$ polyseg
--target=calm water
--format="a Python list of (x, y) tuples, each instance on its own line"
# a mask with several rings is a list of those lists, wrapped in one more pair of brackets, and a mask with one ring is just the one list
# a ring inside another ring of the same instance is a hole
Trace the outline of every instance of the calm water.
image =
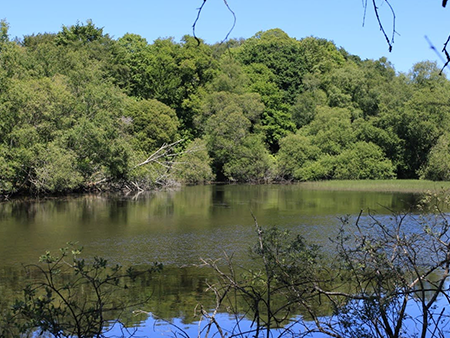
[[(299, 232), (306, 238), (326, 246), (340, 224), (339, 217), (358, 214), (361, 209), (370, 210), (379, 215), (387, 215), (395, 211), (405, 211), (417, 204), (419, 195), (400, 193), (330, 191), (306, 190), (297, 185), (223, 185), (186, 187), (176, 191), (160, 192), (137, 196), (111, 196), (95, 195), (36, 201), (13, 201), (0, 204), (0, 298), (9, 298), (13, 293), (12, 289), (20, 277), (21, 264), (36, 262), (38, 257), (47, 250), (54, 251), (72, 241), (84, 246), (86, 255), (98, 255), (123, 265), (145, 265), (156, 261), (164, 263), (166, 268), (157, 282), (146, 282), (156, 288), (149, 309), (155, 316), (187, 324), (195, 320), (189, 316), (198, 301), (204, 301), (204, 280), (210, 277), (211, 272), (191, 266), (199, 263), (199, 258), (221, 258), (224, 251), (235, 255), (236, 259), (245, 264), (248, 249), (255, 241), (253, 213), (261, 226), (276, 226)], [(154, 317), (144, 318), (134, 318), (134, 325), (144, 331), (154, 324)]]

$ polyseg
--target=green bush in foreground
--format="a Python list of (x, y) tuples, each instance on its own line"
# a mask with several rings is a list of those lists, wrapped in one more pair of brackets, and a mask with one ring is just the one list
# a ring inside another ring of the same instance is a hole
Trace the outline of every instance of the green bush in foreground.
[[(24, 287), (22, 299), (17, 299), (9, 311), (0, 320), (0, 338), (22, 337), (38, 332), (56, 337), (74, 337), (93, 338), (106, 337), (108, 329), (112, 323), (120, 323), (121, 316), (124, 310), (134, 305), (120, 296), (120, 292), (127, 290), (135, 278), (143, 272), (137, 272), (131, 268), (125, 270), (119, 265), (111, 265), (103, 258), (95, 257), (91, 260), (80, 259), (81, 248), (68, 247), (60, 250), (59, 256), (53, 256), (48, 252), (40, 257), (39, 263), (25, 266), (32, 280)], [(161, 270), (162, 265), (156, 263), (153, 267), (144, 273), (153, 273)], [(131, 331), (127, 336), (133, 336)]]

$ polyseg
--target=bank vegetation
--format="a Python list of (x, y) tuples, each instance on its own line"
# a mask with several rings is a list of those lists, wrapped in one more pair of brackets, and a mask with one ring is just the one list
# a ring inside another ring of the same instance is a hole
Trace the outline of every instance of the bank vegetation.
[(198, 183), (214, 181), (245, 182), (392, 179), (409, 179), (450, 180), (449, 94), (450, 84), (434, 63), (426, 61), (416, 64), (409, 73), (398, 73), (388, 59), (364, 60), (324, 39), (309, 36), (297, 41), (278, 28), (257, 33), (249, 39), (231, 40), (221, 44), (208, 45), (188, 35), (179, 42), (169, 38), (149, 42), (139, 35), (129, 33), (115, 40), (90, 21), (62, 27), (58, 33), (43, 33), (12, 39), (8, 34), (8, 22), (2, 21), (0, 34), (0, 196), (7, 197), (19, 194), (56, 194), (76, 191), (141, 190), (181, 183)]

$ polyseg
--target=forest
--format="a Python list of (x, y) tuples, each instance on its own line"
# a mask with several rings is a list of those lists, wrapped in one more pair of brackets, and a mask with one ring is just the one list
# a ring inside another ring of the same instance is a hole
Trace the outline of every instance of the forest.
[(260, 32), (248, 39), (234, 39), (212, 45), (187, 35), (179, 43), (170, 38), (161, 38), (151, 42), (136, 34), (129, 33), (117, 39), (111, 37), (91, 21), (62, 27), (60, 32), (36, 34), (13, 39), (8, 34), (9, 23), (2, 20), (0, 30), (0, 196), (5, 197), (21, 194), (50, 194), (111, 189), (142, 190), (178, 183), (193, 184), (215, 181), (228, 182), (272, 182), (344, 179), (413, 179), (450, 180), (450, 83), (434, 62), (425, 61), (415, 64), (409, 73), (399, 73), (387, 59), (363, 60), (325, 39), (310, 36), (297, 41), (278, 28)]

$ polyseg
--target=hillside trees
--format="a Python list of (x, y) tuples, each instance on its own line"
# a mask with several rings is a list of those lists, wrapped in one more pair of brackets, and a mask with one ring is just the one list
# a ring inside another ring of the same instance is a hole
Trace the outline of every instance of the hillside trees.
[(176, 177), (185, 183), (191, 184), (195, 184), (209, 182), (214, 179), (214, 175), (212, 171), (211, 164), (212, 161), (208, 153), (205, 141), (201, 139), (195, 139), (187, 145), (183, 154), (178, 158), (174, 168)]
[[(178, 120), (173, 111), (160, 102), (132, 103), (111, 81), (111, 66), (106, 64), (110, 60), (114, 42), (88, 23), (86, 32), (79, 27), (71, 27), (56, 35), (38, 35), (25, 38), (22, 46), (6, 41), (0, 57), (7, 73), (6, 80), (8, 85), (3, 86), (0, 98), (1, 120), (1, 164), (3, 171), (0, 178), (2, 194), (21, 192), (57, 192), (70, 191), (88, 187), (99, 182), (126, 180), (140, 151), (150, 152), (161, 143), (173, 140), (177, 132)], [(138, 136), (145, 132), (145, 128), (152, 128), (151, 137), (140, 140)], [(136, 121), (134, 128), (130, 128), (129, 123), (135, 117)], [(158, 136), (155, 130), (159, 127), (163, 135)]]
[(288, 136), (283, 142), (278, 156), (281, 173), (288, 178), (293, 178), (305, 181), (311, 180), (330, 179), (377, 179), (392, 178), (394, 174), (394, 169), (390, 160), (386, 158), (381, 148), (374, 143), (358, 140), (357, 136), (354, 131), (354, 124), (351, 120), (352, 115), (350, 110), (341, 108), (327, 108), (323, 107), (318, 109), (317, 115), (313, 122), (303, 128), (296, 135)]
[(273, 163), (267, 149), (264, 146), (262, 138), (257, 135), (251, 133), (251, 128), (258, 119), (264, 107), (261, 103), (258, 95), (252, 94), (239, 95), (225, 92), (221, 92), (213, 95), (209, 100), (209, 104), (205, 106), (205, 114), (209, 115), (206, 124), (205, 130), (207, 145), (213, 159), (213, 167), (217, 175), (224, 175), (224, 178), (239, 181), (260, 181), (266, 179)]
[(181, 130), (191, 137), (198, 134), (194, 127), (193, 122), (196, 112), (198, 91), (213, 79), (218, 63), (212, 58), (212, 48), (204, 44), (198, 45), (194, 38), (185, 35), (181, 44), (175, 42), (171, 39), (158, 39), (152, 44), (148, 44), (146, 40), (136, 34), (127, 34), (118, 40), (119, 49), (118, 58), (119, 62), (126, 66), (126, 75), (119, 84), (129, 95), (144, 99), (155, 99), (167, 105), (175, 110), (181, 124)]
[(154, 180), (144, 166), (135, 167), (163, 145), (177, 142), (173, 156), (187, 148), (202, 149), (197, 157), (189, 150), (180, 162), (195, 162), (199, 175), (188, 165), (183, 166), (173, 160), (168, 172), (182, 182), (203, 182), (211, 179), (254, 182), (278, 179), (311, 180), (345, 178), (367, 179), (382, 178), (416, 178), (447, 179), (445, 166), (437, 166), (438, 158), (446, 158), (446, 132), (449, 122), (449, 82), (432, 62), (417, 63), (409, 74), (397, 73), (387, 59), (362, 60), (327, 40), (313, 37), (295, 40), (279, 29), (258, 33), (250, 39), (230, 41), (227, 45), (207, 45), (187, 35), (179, 43), (170, 38), (149, 42), (139, 35), (129, 33), (116, 40), (89, 21), (62, 28), (61, 32), (30, 35), (17, 42), (9, 39), (7, 22), (1, 23), (0, 58), (0, 187), (2, 195), (20, 192), (59, 192), (98, 187), (98, 183), (131, 187), (130, 180)]

